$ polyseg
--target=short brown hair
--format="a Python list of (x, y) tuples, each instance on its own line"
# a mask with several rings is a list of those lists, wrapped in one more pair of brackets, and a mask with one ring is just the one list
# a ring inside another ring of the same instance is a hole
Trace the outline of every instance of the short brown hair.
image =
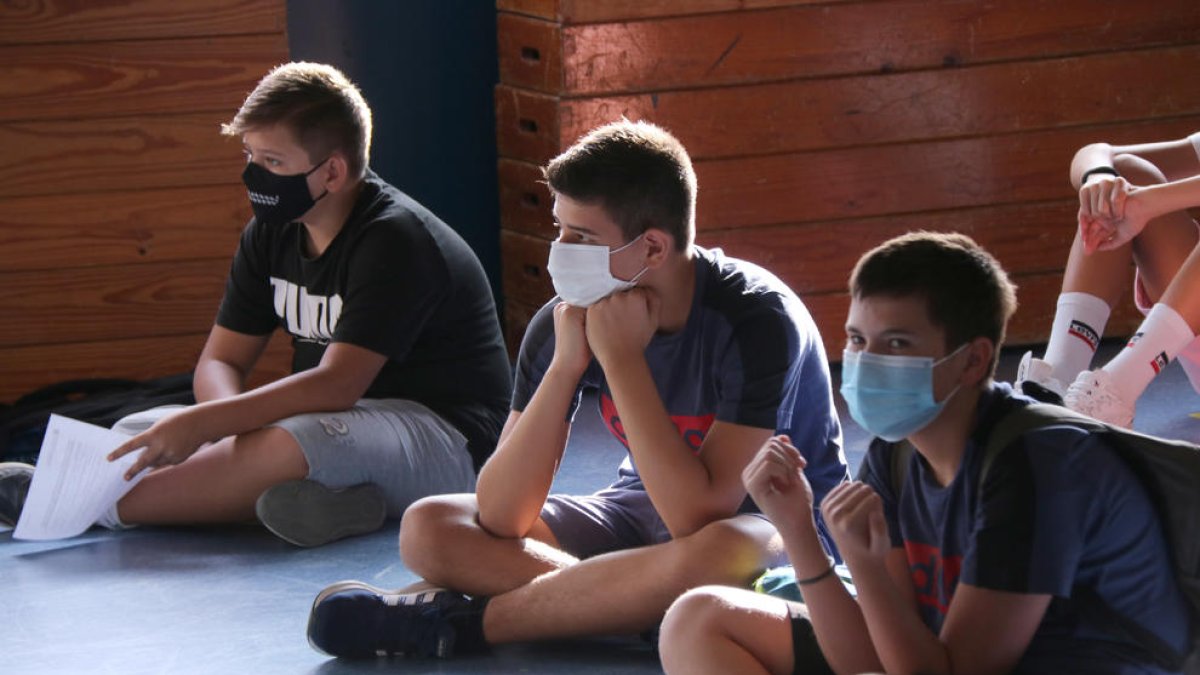
[(623, 120), (591, 130), (543, 169), (543, 174), (551, 190), (583, 203), (600, 205), (621, 229), (627, 242), (652, 228), (661, 229), (674, 237), (676, 251), (686, 250), (694, 240), (694, 221), (697, 184), (690, 158), (681, 143), (666, 130), (646, 122)]
[(962, 234), (918, 231), (894, 238), (863, 254), (850, 276), (849, 289), (852, 298), (859, 299), (874, 296), (906, 297), (915, 295), (925, 299), (931, 321), (945, 330), (946, 351), (979, 337), (989, 338), (997, 347), (996, 356), (989, 371), (989, 376), (994, 373), (1007, 323), (1017, 307), (1015, 288), (997, 260), (969, 237)]
[(351, 176), (362, 177), (368, 165), (372, 130), (371, 111), (357, 87), (340, 71), (329, 65), (304, 62), (293, 62), (274, 67), (255, 87), (232, 120), (222, 126), (222, 134), (236, 137), (250, 130), (282, 124), (291, 131), (312, 162), (318, 162), (339, 150), (346, 155)]

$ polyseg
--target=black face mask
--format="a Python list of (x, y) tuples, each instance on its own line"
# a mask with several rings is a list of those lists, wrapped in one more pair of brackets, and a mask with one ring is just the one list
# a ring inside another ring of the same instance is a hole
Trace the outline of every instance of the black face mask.
[(327, 161), (328, 157), (305, 173), (289, 175), (278, 175), (253, 162), (248, 163), (242, 175), (243, 182), (247, 188), (252, 209), (257, 221), (267, 225), (291, 223), (312, 208), (317, 201), (327, 195), (327, 190), (313, 200), (308, 188), (306, 177)]

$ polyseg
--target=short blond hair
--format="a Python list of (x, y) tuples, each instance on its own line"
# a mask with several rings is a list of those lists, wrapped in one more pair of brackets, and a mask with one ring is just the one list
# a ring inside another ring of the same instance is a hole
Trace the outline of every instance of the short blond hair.
[(372, 123), (371, 111), (358, 88), (339, 70), (329, 65), (305, 62), (293, 62), (274, 67), (254, 88), (231, 121), (222, 125), (221, 132), (228, 136), (239, 136), (247, 131), (281, 124), (290, 131), (311, 162), (321, 161), (337, 150), (346, 156), (351, 176), (362, 178), (369, 163)]

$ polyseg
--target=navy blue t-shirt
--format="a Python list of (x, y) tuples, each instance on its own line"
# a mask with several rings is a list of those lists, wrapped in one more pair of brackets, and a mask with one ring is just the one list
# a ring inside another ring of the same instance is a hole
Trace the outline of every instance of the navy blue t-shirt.
[[(1054, 596), (1016, 671), (1034, 673), (1160, 673), (1149, 653), (1114, 627), (1113, 613), (1136, 623), (1182, 654), (1188, 637), (1189, 613), (1175, 579), (1161, 525), (1141, 483), (1104, 439), (1068, 425), (1029, 431), (996, 456), (980, 487), (979, 480), (988, 427), (1012, 406), (1029, 403), (1005, 384), (995, 382), (981, 398), (976, 433), (968, 442), (958, 473), (949, 485), (941, 487), (919, 452), (912, 455), (906, 480), (898, 498), (893, 489), (889, 443), (876, 439), (867, 453), (863, 478), (882, 498), (893, 545), (905, 548), (921, 617), (932, 632), (939, 633), (959, 581), (990, 590)], [(1108, 609), (1096, 612), (1096, 595)]]
[[(820, 336), (809, 313), (797, 296), (778, 278), (759, 266), (723, 255), (722, 251), (694, 247), (696, 278), (692, 306), (684, 328), (676, 333), (654, 335), (644, 353), (666, 411), (688, 445), (698, 450), (714, 420), (786, 432), (808, 461), (806, 473), (819, 500), (831, 487), (848, 476), (841, 448), (841, 430), (833, 403), (828, 366)], [(523, 341), (518, 361), (512, 409), (523, 412), (548, 369), (554, 350), (553, 308), (560, 300), (555, 297), (534, 315)], [(599, 409), (606, 426), (621, 443), (628, 447), (618, 413), (600, 365), (594, 359), (581, 379), (570, 414), (574, 418), (584, 388), (599, 389)], [(628, 457), (619, 470), (623, 478), (636, 478), (636, 469)]]

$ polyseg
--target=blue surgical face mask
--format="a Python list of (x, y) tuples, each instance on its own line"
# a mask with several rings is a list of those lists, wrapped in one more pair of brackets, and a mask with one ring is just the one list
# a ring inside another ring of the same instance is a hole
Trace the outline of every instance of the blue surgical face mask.
[(937, 361), (929, 357), (886, 355), (847, 350), (843, 352), (841, 394), (847, 403), (852, 419), (870, 433), (891, 443), (904, 439), (928, 425), (939, 415), (946, 403), (957, 392), (958, 386), (941, 402), (934, 401), (933, 392), (933, 368), (954, 356), (966, 347), (966, 342), (953, 352)]

